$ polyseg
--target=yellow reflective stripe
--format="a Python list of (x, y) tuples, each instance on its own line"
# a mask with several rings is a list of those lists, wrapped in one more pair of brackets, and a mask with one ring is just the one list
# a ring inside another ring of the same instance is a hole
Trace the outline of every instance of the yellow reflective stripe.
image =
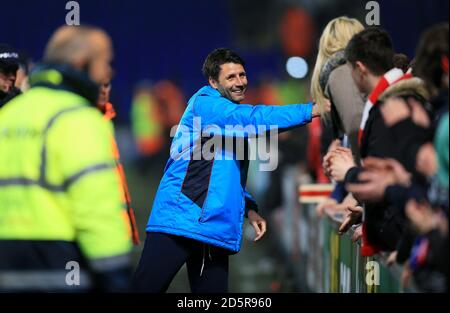
[(39, 186), (50, 191), (57, 192), (61, 192), (65, 191), (64, 186), (65, 185), (51, 185), (45, 182), (43, 182), (39, 180), (35, 180), (23, 177), (17, 177), (19, 178), (0, 179), (0, 185), (1, 187), (12, 186)]
[(54, 124), (57, 119), (62, 115), (69, 112), (78, 111), (78, 110), (87, 108), (89, 107), (83, 106), (74, 106), (76, 107), (71, 107), (61, 110), (51, 117), (46, 126), (43, 132), (43, 143), (41, 151), (41, 156), (40, 173), (39, 180), (43, 186), (44, 185), (48, 184), (50, 186), (46, 179), (47, 159), (47, 144), (46, 144), (48, 133), (50, 129)]
[(74, 183), (82, 177), (88, 174), (109, 169), (115, 169), (115, 164), (113, 163), (105, 163), (107, 162), (99, 164), (91, 166), (90, 166), (84, 169), (73, 175), (64, 181), (63, 185), (66, 191), (73, 183)]
[(43, 133), (44, 142), (41, 151), (41, 159), (39, 180), (35, 180), (24, 177), (9, 178), (5, 179), (0, 179), (0, 186), (15, 186), (19, 185), (24, 186), (28, 186), (37, 185), (45, 189), (55, 192), (64, 192), (76, 181), (83, 176), (93, 172), (114, 168), (114, 164), (104, 163), (93, 165), (86, 168), (73, 175), (67, 179), (61, 184), (51, 184), (46, 180), (47, 158), (47, 148), (46, 141), (48, 132), (58, 118), (62, 115), (66, 113), (77, 111), (81, 109), (90, 108), (86, 106), (74, 106), (61, 110), (51, 117), (46, 126)]
[(34, 180), (27, 178), (22, 177), (5, 179), (0, 179), (0, 187), (13, 186), (39, 186), (50, 191), (57, 192), (64, 192), (74, 183), (82, 177), (88, 174), (109, 169), (114, 169), (115, 165), (112, 163), (101, 163), (86, 168), (73, 175), (64, 181), (64, 183), (60, 185), (53, 185), (41, 180)]
[(61, 84), (63, 80), (63, 76), (62, 75), (59, 71), (52, 69), (48, 70), (47, 70), (36, 73), (30, 76), (30, 85), (34, 85), (38, 83), (39, 82), (44, 83), (48, 83), (54, 85), (59, 85)]

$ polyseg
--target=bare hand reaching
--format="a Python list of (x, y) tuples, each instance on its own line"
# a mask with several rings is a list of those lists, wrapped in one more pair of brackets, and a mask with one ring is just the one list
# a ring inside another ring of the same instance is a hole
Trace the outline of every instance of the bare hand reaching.
[(248, 215), (249, 223), (253, 226), (254, 230), (255, 228), (256, 236), (254, 240), (255, 242), (261, 239), (264, 235), (266, 231), (266, 220), (260, 216), (257, 212), (253, 210), (249, 210)]

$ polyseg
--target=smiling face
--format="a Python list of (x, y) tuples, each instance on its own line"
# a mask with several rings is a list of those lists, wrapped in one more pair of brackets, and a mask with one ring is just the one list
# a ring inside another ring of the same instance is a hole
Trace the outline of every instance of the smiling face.
[(247, 88), (248, 83), (246, 73), (244, 68), (241, 64), (233, 63), (225, 63), (220, 66), (221, 69), (217, 80), (211, 77), (209, 78), (209, 82), (211, 86), (219, 91), (221, 95), (230, 100), (236, 103), (240, 103), (245, 97), (245, 93)]

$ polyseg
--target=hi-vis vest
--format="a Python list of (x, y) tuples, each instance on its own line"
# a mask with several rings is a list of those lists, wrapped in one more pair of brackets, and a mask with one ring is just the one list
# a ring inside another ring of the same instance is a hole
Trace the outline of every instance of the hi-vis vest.
[(128, 221), (124, 218), (121, 197), (120, 180), (115, 169), (114, 157), (111, 152), (111, 142), (112, 130), (99, 111), (90, 105), (85, 98), (68, 91), (43, 87), (35, 87), (26, 93), (16, 98), (0, 110), (0, 240), (52, 240), (76, 242), (84, 256), (90, 261), (105, 260), (129, 254), (131, 246)]
[[(110, 138), (111, 146), (116, 165), (116, 169), (119, 176), (121, 180), (122, 193), (122, 200), (126, 206), (126, 213), (129, 220), (129, 231), (131, 234), (133, 242), (136, 246), (140, 243), (138, 231), (134, 211), (131, 205), (131, 198), (125, 173), (123, 166), (120, 160), (120, 153), (115, 139), (113, 136)], [(108, 102), (104, 106), (99, 108), (103, 114), (104, 118), (111, 124), (113, 118), (117, 115), (112, 104)]]

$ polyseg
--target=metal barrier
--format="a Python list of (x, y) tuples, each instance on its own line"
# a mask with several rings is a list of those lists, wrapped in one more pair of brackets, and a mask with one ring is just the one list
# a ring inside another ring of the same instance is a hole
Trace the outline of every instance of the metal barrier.
[(312, 292), (357, 293), (375, 293), (380, 292), (384, 293), (417, 292), (413, 286), (403, 290), (400, 283), (401, 269), (398, 265), (386, 266), (386, 255), (377, 255), (373, 257), (361, 257), (360, 252), (360, 244), (352, 241), (353, 230), (349, 230), (346, 234), (338, 235), (338, 228), (344, 216), (335, 215), (333, 216), (327, 215), (322, 218), (317, 217), (315, 210), (315, 203), (301, 203), (298, 227), (300, 255), (300, 260), (294, 265), (298, 283), (303, 291)]

